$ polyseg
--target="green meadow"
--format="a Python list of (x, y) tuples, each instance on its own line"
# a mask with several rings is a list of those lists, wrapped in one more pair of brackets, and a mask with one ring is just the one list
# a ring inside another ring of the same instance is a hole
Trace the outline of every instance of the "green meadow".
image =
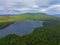
[(59, 20), (60, 18), (59, 18), (45, 14), (39, 14), (41, 13), (33, 14), (25, 13), (27, 14), (21, 14), (13, 16), (0, 16), (0, 22), (19, 22), (27, 20)]

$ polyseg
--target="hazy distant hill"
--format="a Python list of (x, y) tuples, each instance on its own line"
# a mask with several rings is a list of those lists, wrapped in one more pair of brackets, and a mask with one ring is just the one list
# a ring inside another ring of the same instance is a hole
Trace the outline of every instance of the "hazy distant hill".
[(60, 14), (57, 14), (53, 16), (60, 17)]
[(60, 18), (60, 14), (57, 14), (53, 15), (50, 16), (54, 16)]

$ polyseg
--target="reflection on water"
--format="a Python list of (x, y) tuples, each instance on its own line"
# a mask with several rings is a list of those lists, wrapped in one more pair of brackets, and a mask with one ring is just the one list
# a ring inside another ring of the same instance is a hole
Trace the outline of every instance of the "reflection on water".
[(43, 21), (37, 21), (29, 20), (27, 21), (21, 22), (17, 22), (13, 24), (12, 24), (6, 28), (2, 29), (0, 29), (0, 37), (3, 37), (9, 34), (12, 34), (23, 35), (31, 33), (34, 29), (34, 28), (42, 26)]

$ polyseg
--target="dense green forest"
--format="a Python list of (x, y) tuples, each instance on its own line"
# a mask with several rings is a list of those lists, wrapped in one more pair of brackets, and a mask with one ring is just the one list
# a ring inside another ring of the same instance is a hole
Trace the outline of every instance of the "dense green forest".
[(51, 21), (46, 21), (44, 22), (42, 27), (38, 27), (34, 29), (34, 31), (30, 34), (25, 35), (23, 36), (19, 36), (15, 34), (11, 34), (4, 37), (0, 38), (0, 45), (60, 45), (60, 22), (58, 21), (53, 21), (49, 20)]

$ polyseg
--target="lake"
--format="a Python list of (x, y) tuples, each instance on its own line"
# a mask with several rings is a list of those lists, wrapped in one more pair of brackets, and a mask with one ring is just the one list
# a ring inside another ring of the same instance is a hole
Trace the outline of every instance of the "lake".
[(23, 35), (28, 34), (33, 32), (34, 28), (38, 27), (43, 26), (43, 21), (38, 21), (28, 20), (26, 21), (21, 22), (17, 22), (13, 24), (12, 24), (7, 27), (3, 29), (0, 29), (0, 37), (3, 37), (9, 34), (14, 34), (22, 36)]

